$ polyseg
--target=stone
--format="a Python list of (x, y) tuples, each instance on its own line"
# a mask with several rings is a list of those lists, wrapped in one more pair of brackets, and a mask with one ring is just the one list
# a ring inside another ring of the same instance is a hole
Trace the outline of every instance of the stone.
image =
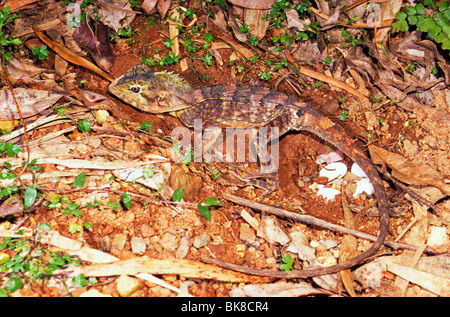
[(196, 236), (193, 241), (193, 246), (198, 249), (205, 246), (209, 244), (211, 240), (210, 236), (206, 233), (203, 234), (199, 236)]
[(123, 297), (128, 297), (132, 295), (134, 293), (141, 287), (142, 281), (140, 279), (132, 277), (125, 275), (121, 275), (116, 281), (116, 289), (120, 296)]

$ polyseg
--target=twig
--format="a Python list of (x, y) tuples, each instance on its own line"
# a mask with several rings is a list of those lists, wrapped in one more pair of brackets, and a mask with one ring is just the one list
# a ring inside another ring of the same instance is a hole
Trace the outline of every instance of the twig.
[[(290, 219), (308, 224), (314, 226), (316, 226), (344, 234), (348, 234), (371, 241), (376, 241), (376, 236), (354, 229), (350, 229), (339, 225), (333, 224), (312, 216), (293, 213), (282, 209), (254, 202), (228, 193), (224, 193), (223, 197), (228, 200), (238, 204), (242, 205), (281, 217)], [(415, 251), (419, 248), (412, 245), (385, 240), (384, 244), (394, 249), (406, 249)], [(433, 254), (434, 252), (428, 248), (424, 251)]]
[(404, 191), (410, 195), (410, 196), (421, 204), (422, 204), (434, 210), (439, 213), (442, 211), (439, 207), (434, 204), (410, 189), (399, 181), (393, 177), (387, 172), (382, 170), (380, 167), (376, 167), (379, 172), (393, 182)]

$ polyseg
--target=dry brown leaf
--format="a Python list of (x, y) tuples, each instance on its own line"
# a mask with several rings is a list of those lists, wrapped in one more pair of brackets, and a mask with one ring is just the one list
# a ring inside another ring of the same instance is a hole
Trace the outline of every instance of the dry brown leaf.
[(23, 208), (21, 204), (19, 202), (15, 202), (17, 203), (8, 204), (0, 207), (0, 218), (4, 217), (18, 213), (23, 212)]
[(7, 61), (6, 67), (8, 72), (8, 76), (12, 84), (17, 80), (23, 76), (26, 75), (30, 77), (33, 77), (38, 75), (44, 72), (48, 71), (48, 70), (33, 65), (25, 62), (26, 61), (15, 59), (17, 58), (12, 57), (11, 61)]
[(171, 2), (170, 0), (159, 0), (156, 6), (157, 10), (159, 13), (161, 17), (161, 19), (164, 19), (170, 6)]
[(274, 4), (276, 0), (228, 0), (228, 2), (241, 7), (251, 9), (257, 9), (261, 10), (262, 9), (270, 9), (273, 4)]
[(287, 24), (287, 28), (289, 29), (293, 28), (298, 30), (298, 31), (302, 32), (306, 30), (305, 24), (308, 25), (310, 24), (310, 21), (300, 20), (299, 15), (297, 10), (293, 9), (287, 12), (286, 11)]
[[(171, 49), (175, 56), (179, 56), (179, 40), (178, 42), (179, 29), (176, 24), (170, 23), (169, 24), (169, 37), (172, 41), (173, 45)], [(171, 19), (174, 21), (178, 21), (178, 20), (180, 16), (180, 12), (178, 10), (174, 10), (169, 13), (170, 20)]]
[(262, 18), (266, 16), (269, 12), (268, 10), (262, 10), (244, 9), (244, 21), (249, 27), (249, 32), (251, 36), (255, 36), (259, 41), (265, 36), (267, 28), (268, 28), (271, 20), (262, 20)]
[(77, 65), (87, 68), (108, 80), (113, 82), (114, 78), (95, 65), (83, 58), (77, 55), (62, 45), (58, 43), (53, 41), (44, 34), (37, 28), (33, 26), (33, 29), (38, 37), (50, 48), (56, 53), (68, 61)]
[[(349, 235), (345, 235), (339, 250), (339, 262), (342, 263), (356, 255), (357, 245), (357, 241), (356, 237)], [(344, 220), (345, 226), (352, 229), (356, 229), (356, 221), (349, 207), (345, 196), (345, 192), (342, 190), (341, 197), (344, 214)], [(347, 291), (352, 297), (356, 297), (355, 291), (353, 287), (353, 279), (351, 274), (351, 270), (344, 270), (339, 272), (340, 278), (341, 276), (342, 283)]]
[(447, 297), (450, 296), (450, 279), (445, 278), (429, 273), (425, 272), (412, 268), (404, 266), (399, 265), (394, 263), (389, 263), (387, 266), (387, 270), (397, 275), (410, 282), (418, 285), (438, 295)]
[(116, 0), (112, 1), (111, 0), (107, 1), (101, 1), (99, 10), (100, 20), (103, 24), (107, 25), (112, 28), (116, 31), (121, 28), (128, 27), (133, 21), (138, 13), (138, 12), (132, 10), (130, 2), (127, 0)]
[(20, 0), (22, 1), (15, 0), (11, 0), (6, 2), (0, 7), (10, 7), (11, 12), (15, 12), (16, 11), (22, 7), (33, 3), (39, 1), (37, 0)]
[(110, 45), (108, 33), (108, 27), (101, 23), (96, 23), (95, 28), (95, 33), (91, 28), (87, 21), (87, 19), (83, 19), (79, 27), (76, 28), (73, 34), (73, 38), (79, 46), (89, 51), (93, 59), (99, 67), (108, 72), (114, 64), (115, 56)]
[(158, 3), (158, 0), (144, 0), (141, 6), (141, 7), (147, 14), (151, 14), (155, 8), (157, 3)]
[[(20, 88), (15, 88), (13, 91), (16, 99), (20, 107), (23, 118), (26, 118), (34, 115), (48, 108), (59, 100), (63, 95), (55, 92), (43, 90)], [(11, 91), (8, 89), (2, 89), (0, 92), (0, 120), (20, 119)]]
[(230, 291), (230, 296), (235, 297), (290, 297), (307, 296), (319, 294), (326, 295), (330, 295), (334, 294), (322, 289), (311, 286), (311, 284), (302, 281), (295, 283), (281, 282), (276, 283), (256, 285), (247, 285), (236, 288)]
[(388, 151), (382, 148), (373, 145), (369, 145), (369, 149), (372, 160), (375, 164), (387, 164), (392, 170), (392, 176), (403, 182), (414, 185), (427, 185), (434, 186), (442, 190), (448, 195), (450, 194), (450, 186), (445, 183), (445, 178), (435, 168), (423, 163), (412, 163), (402, 156)]
[[(386, 4), (382, 7), (381, 13), (382, 15), (381, 20), (382, 22), (390, 20), (395, 18), (396, 13), (400, 11), (403, 1), (404, 0), (388, 0)], [(389, 28), (383, 28), (378, 31), (377, 39), (377, 43), (385, 43), (388, 38), (389, 34), (391, 33), (391, 29)]]
[(321, 30), (325, 30), (329, 29), (333, 27), (338, 23), (339, 19), (341, 6), (339, 5), (332, 9), (334, 10), (327, 20), (323, 23), (321, 23)]

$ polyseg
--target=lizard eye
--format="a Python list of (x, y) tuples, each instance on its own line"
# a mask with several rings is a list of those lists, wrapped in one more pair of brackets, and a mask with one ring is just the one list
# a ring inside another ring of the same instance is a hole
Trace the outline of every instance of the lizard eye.
[(134, 93), (139, 93), (141, 89), (139, 86), (133, 86), (129, 89)]

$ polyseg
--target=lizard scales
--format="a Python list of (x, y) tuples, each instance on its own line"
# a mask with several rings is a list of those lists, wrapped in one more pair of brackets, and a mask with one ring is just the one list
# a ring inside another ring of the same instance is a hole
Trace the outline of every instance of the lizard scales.
[[(177, 75), (165, 72), (156, 72), (152, 70), (145, 64), (138, 64), (112, 82), (108, 90), (125, 102), (143, 111), (153, 113), (168, 113), (179, 118), (182, 123), (188, 127), (193, 127), (193, 119), (202, 119), (203, 127), (213, 126), (226, 127), (278, 127), (280, 136), (291, 130), (298, 131), (308, 131), (333, 144), (361, 167), (372, 182), (379, 209), (380, 229), (377, 238), (371, 247), (364, 252), (344, 262), (332, 266), (285, 272), (266, 270), (252, 270), (252, 273), (283, 278), (303, 278), (333, 273), (353, 267), (376, 253), (383, 243), (387, 235), (389, 227), (389, 212), (385, 190), (381, 178), (371, 161), (346, 133), (344, 129), (307, 104), (292, 96), (260, 85), (251, 86), (243, 85), (219, 85), (192, 87)], [(243, 267), (221, 262), (222, 266), (244, 272), (249, 272)]]

